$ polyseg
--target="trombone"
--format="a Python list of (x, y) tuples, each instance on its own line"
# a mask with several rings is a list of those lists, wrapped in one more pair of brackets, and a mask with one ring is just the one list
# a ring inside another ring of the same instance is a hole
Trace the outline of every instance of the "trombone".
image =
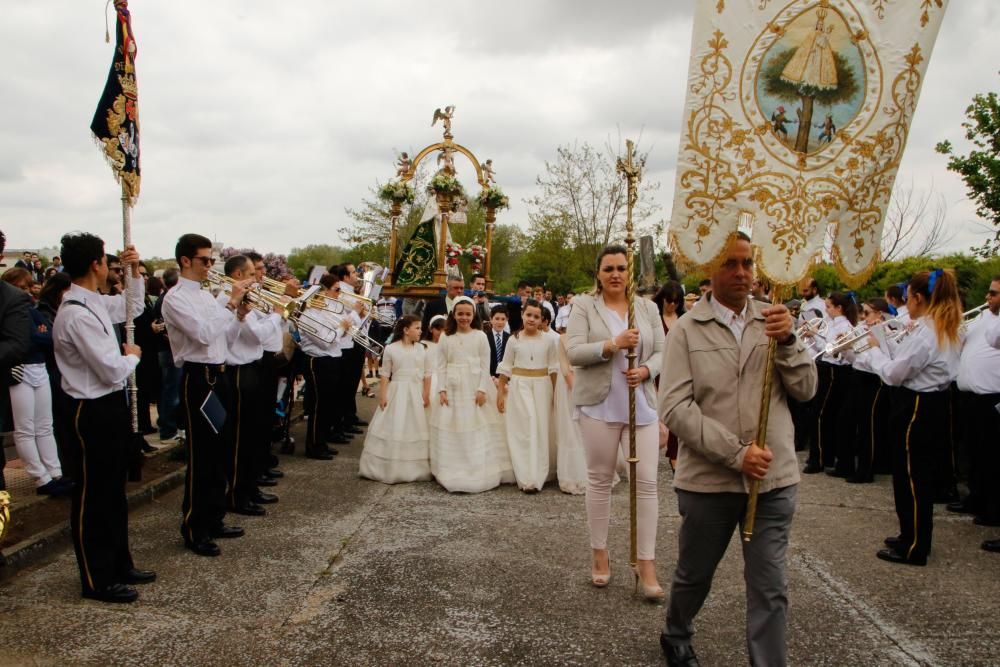
[(821, 317), (815, 317), (801, 324), (796, 330), (797, 337), (809, 336), (813, 336), (825, 339), (828, 333), (829, 327), (829, 322), (825, 319)]
[[(341, 328), (346, 316), (344, 304), (338, 300), (320, 295), (315, 295), (302, 302), (302, 308), (293, 313), (291, 320), (302, 330), (327, 344), (332, 343), (337, 337), (337, 327)], [(354, 342), (375, 356), (381, 357), (385, 348), (356, 325), (352, 324), (345, 330)], [(314, 311), (320, 311), (325, 313), (335, 322), (334, 326), (309, 312), (310, 309)]]
[(368, 310), (368, 313), (364, 319), (369, 319), (373, 317), (379, 324), (391, 327), (395, 322), (395, 318), (378, 312), (375, 301), (369, 297), (355, 293), (341, 292), (340, 297), (336, 300), (347, 305), (353, 305), (346, 302), (353, 300), (363, 303)]
[[(258, 286), (248, 289), (243, 299), (245, 303), (262, 314), (267, 315), (277, 312), (282, 318), (287, 320), (298, 307), (295, 301), (285, 301), (283, 297)], [(231, 293), (232, 287), (236, 281), (232, 278), (212, 269), (208, 274), (206, 287), (216, 286), (226, 293)]]

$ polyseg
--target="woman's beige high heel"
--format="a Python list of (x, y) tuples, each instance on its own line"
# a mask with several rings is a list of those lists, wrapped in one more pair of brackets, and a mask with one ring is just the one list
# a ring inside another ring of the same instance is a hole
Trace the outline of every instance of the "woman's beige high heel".
[(639, 572), (638, 565), (633, 567), (633, 574), (635, 578), (635, 593), (639, 593), (641, 588), (641, 593), (643, 598), (648, 601), (655, 602), (662, 602), (665, 598), (665, 592), (659, 584), (649, 587), (642, 581)]
[(608, 573), (598, 573), (594, 572), (592, 563), (592, 584), (594, 587), (601, 588), (607, 587), (610, 582), (611, 576), (610, 557), (609, 555), (608, 564)]

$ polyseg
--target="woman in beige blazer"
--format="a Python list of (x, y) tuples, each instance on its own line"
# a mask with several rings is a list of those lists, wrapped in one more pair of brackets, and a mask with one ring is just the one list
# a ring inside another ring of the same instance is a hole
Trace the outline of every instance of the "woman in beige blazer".
[[(600, 588), (610, 582), (610, 562), (607, 546), (612, 484), (619, 448), (628, 448), (628, 387), (636, 387), (637, 479), (638, 564), (635, 571), (637, 589), (641, 583), (644, 596), (651, 600), (662, 600), (665, 594), (657, 582), (655, 567), (655, 544), (657, 521), (657, 476), (659, 431), (653, 379), (660, 369), (664, 337), (659, 315), (653, 303), (639, 298), (635, 304), (636, 329), (627, 329), (627, 261), (625, 247), (614, 245), (602, 249), (597, 261), (597, 284), (593, 294), (576, 296), (567, 329), (566, 346), (570, 362), (575, 368), (573, 395), (587, 459), (588, 475), (586, 506), (593, 554), (591, 583)], [(626, 351), (638, 347), (637, 368), (627, 371)]]

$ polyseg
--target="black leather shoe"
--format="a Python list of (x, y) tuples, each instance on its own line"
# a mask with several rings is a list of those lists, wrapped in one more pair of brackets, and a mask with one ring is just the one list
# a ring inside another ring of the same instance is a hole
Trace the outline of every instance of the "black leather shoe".
[(218, 539), (227, 539), (238, 538), (244, 536), (245, 532), (243, 528), (238, 526), (224, 525), (222, 527), (212, 531), (212, 537)]
[(992, 518), (981, 516), (983, 515), (978, 515), (974, 517), (973, 522), (976, 525), (980, 526), (995, 527), (1000, 526), (1000, 521)]
[(255, 480), (256, 486), (272, 487), (277, 486), (277, 482), (273, 479), (264, 475), (262, 475)]
[(221, 551), (216, 543), (210, 540), (206, 539), (201, 541), (195, 542), (185, 541), (185, 547), (200, 556), (212, 557), (216, 557), (220, 555)]
[(276, 468), (272, 468), (266, 471), (265, 471), (264, 475), (272, 479), (279, 479), (284, 477), (284, 473), (280, 470)]
[(835, 470), (830, 470), (826, 471), (826, 474), (833, 477), (844, 478), (848, 478), (852, 476), (852, 475), (846, 472)]
[(981, 547), (983, 550), (996, 553), (1000, 553), (1000, 539), (996, 539), (992, 540), (987, 540), (981, 543)]
[(900, 564), (904, 564), (916, 566), (926, 566), (927, 561), (926, 557), (912, 557), (908, 558), (892, 548), (886, 548), (878, 551), (876, 555), (879, 559), (892, 563)]
[(344, 430), (345, 435), (349, 435), (350, 436), (363, 434), (365, 430), (355, 427), (350, 427)]
[(332, 444), (350, 444), (351, 441), (352, 440), (342, 434), (332, 435), (327, 438), (327, 443)]
[(885, 537), (884, 542), (885, 546), (893, 549), (897, 549), (901, 543), (901, 537), (896, 536)]
[(260, 491), (256, 492), (258, 493), (252, 495), (250, 499), (253, 502), (259, 504), (272, 504), (277, 503), (279, 499), (277, 495)]
[(821, 473), (825, 470), (821, 465), (813, 463), (807, 463), (807, 465), (803, 468), (802, 473), (805, 474), (814, 474)]
[(156, 573), (153, 571), (141, 570), (133, 568), (126, 572), (122, 577), (122, 583), (136, 585), (146, 584), (154, 582), (157, 577)]
[(367, 427), (369, 424), (369, 422), (364, 420), (359, 419), (355, 419), (353, 422), (353, 426), (358, 427)]
[(249, 516), (262, 516), (266, 515), (266, 510), (259, 505), (253, 502), (249, 501), (232, 506), (229, 511), (238, 514)]
[(970, 503), (967, 502), (967, 499), (951, 502), (947, 504), (946, 509), (948, 512), (962, 514), (974, 514), (975, 512)]
[(667, 663), (668, 667), (699, 667), (700, 664), (691, 645), (686, 645), (676, 646), (669, 643), (666, 638), (662, 633), (660, 639), (660, 644)]
[(933, 504), (948, 504), (958, 501), (960, 497), (956, 486), (952, 488), (938, 491), (935, 495), (933, 502)]
[(326, 447), (324, 450), (325, 453), (330, 455), (332, 456), (336, 456), (339, 454), (339, 450), (336, 449), (331, 447)]
[(131, 603), (138, 599), (138, 593), (135, 588), (121, 583), (114, 583), (100, 589), (92, 591), (83, 590), (82, 597), (110, 603)]
[(331, 460), (335, 457), (333, 454), (325, 451), (318, 452), (306, 452), (306, 458), (320, 460)]

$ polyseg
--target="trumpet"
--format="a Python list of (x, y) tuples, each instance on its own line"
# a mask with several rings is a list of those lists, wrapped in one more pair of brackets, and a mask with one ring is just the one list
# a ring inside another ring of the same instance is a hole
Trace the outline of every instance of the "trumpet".
[[(899, 328), (886, 335), (886, 341), (892, 343), (898, 344), (916, 329), (918, 323), (911, 319), (906, 325)], [(891, 324), (895, 325), (903, 323), (901, 317), (895, 317), (880, 323), (871, 329), (871, 330)], [(867, 334), (863, 342), (854, 348), (855, 352), (860, 353), (870, 350), (872, 346), (867, 339)]]
[(980, 318), (989, 305), (988, 303), (984, 303), (977, 307), (963, 313), (962, 318), (963, 320), (960, 326), (960, 333), (964, 335), (967, 331), (969, 326)]
[(848, 332), (839, 337), (835, 342), (826, 344), (823, 349), (814, 356), (814, 360), (825, 355), (835, 356), (840, 354), (848, 349), (854, 348), (856, 353), (858, 351), (855, 347), (858, 343), (866, 340), (870, 332), (869, 328), (863, 325), (858, 325)]
[(810, 336), (814, 336), (826, 339), (829, 328), (829, 322), (820, 316), (809, 320), (800, 325), (796, 330), (797, 337)]
[[(288, 319), (298, 306), (294, 301), (286, 302), (282, 296), (272, 293), (259, 286), (248, 290), (243, 300), (250, 307), (265, 315), (276, 313), (280, 314), (283, 319)], [(216, 286), (226, 293), (231, 293), (233, 284), (237, 281), (217, 271), (211, 270), (208, 274), (206, 287)]]
[(379, 313), (376, 307), (376, 302), (369, 297), (355, 293), (341, 292), (340, 296), (337, 300), (346, 305), (354, 305), (349, 303), (351, 300), (364, 304), (368, 312), (364, 319), (374, 318), (378, 323), (387, 326), (393, 326), (395, 322), (395, 318)]

